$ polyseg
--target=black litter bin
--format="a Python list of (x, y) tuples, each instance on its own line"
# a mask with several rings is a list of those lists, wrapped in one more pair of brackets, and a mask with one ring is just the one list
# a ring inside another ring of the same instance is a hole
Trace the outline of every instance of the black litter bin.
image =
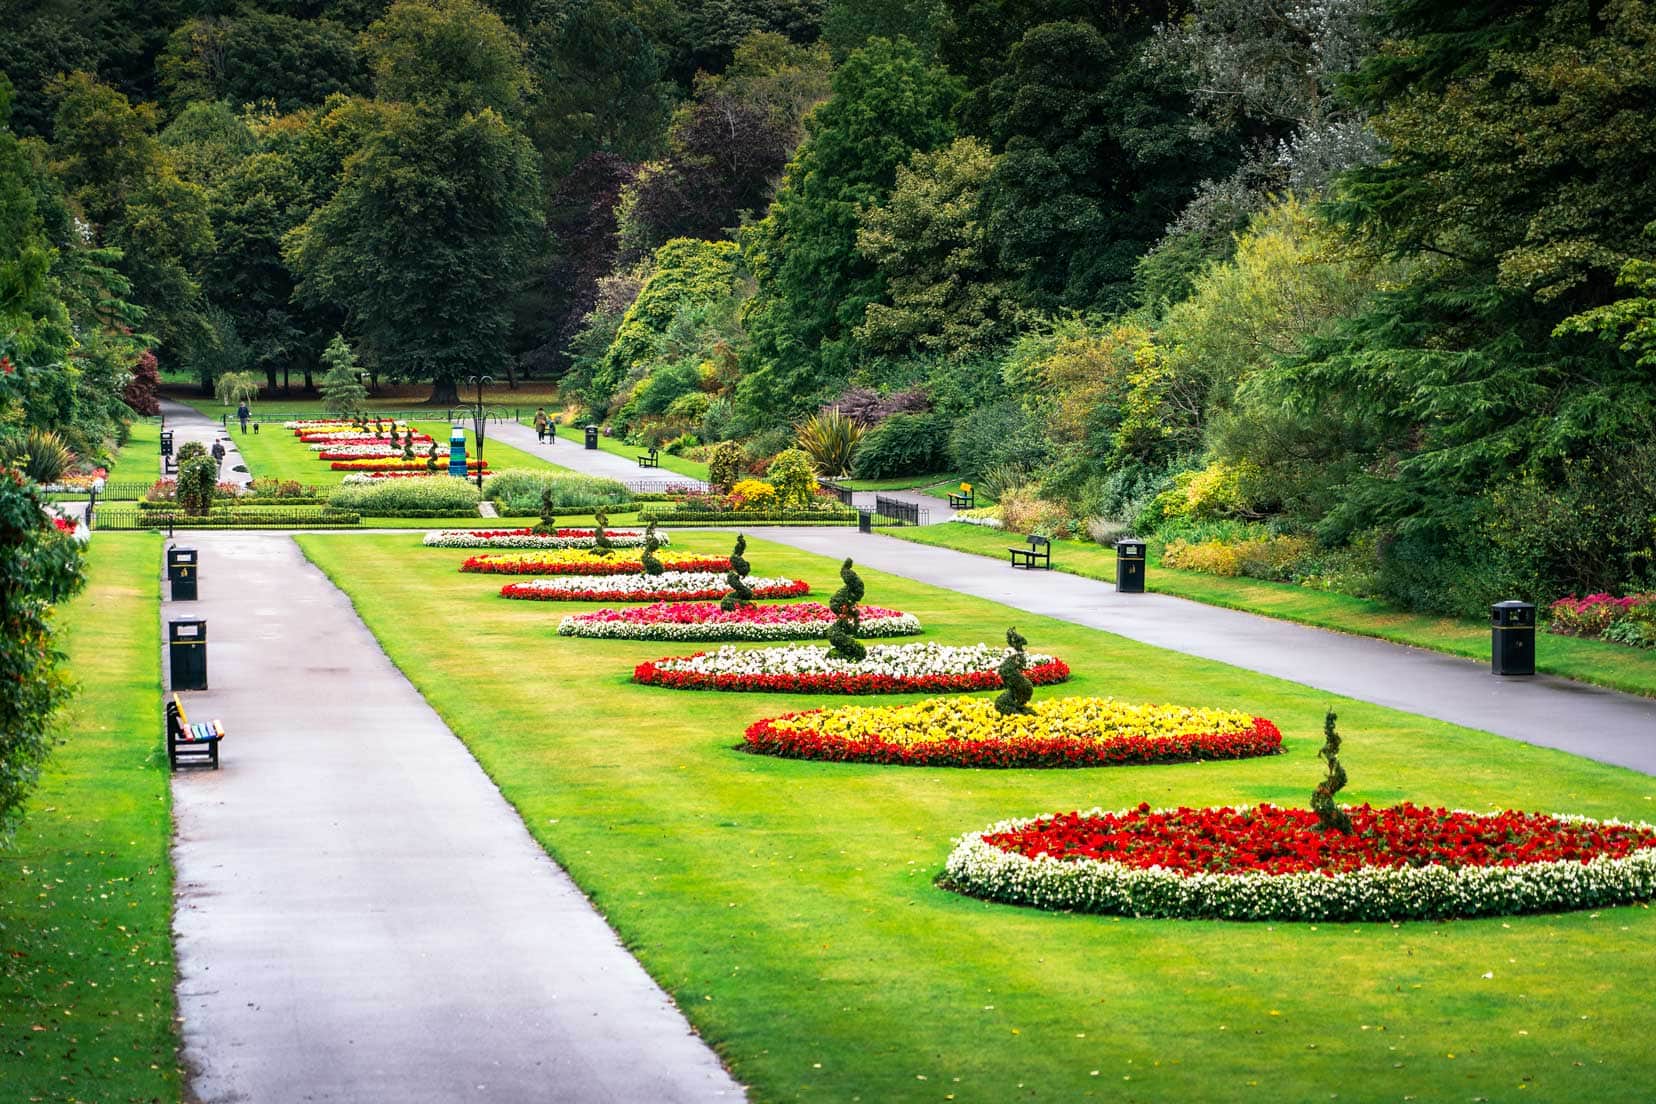
[(867, 510), (859, 510), (858, 517), (858, 528), (860, 533), (872, 533), (872, 520), (873, 516), (871, 512)]
[(1116, 542), (1116, 588), (1119, 593), (1145, 593), (1145, 542), (1136, 538), (1125, 538)]
[(1535, 675), (1535, 650), (1536, 608), (1532, 603), (1510, 600), (1494, 604), (1492, 608), (1492, 672), (1498, 675), (1519, 676)]
[(169, 621), (169, 662), (171, 673), (171, 689), (175, 691), (207, 690), (208, 686), (207, 677), (207, 636), (206, 621), (201, 619), (178, 619)]
[(166, 563), (168, 579), (171, 585), (171, 596), (174, 601), (192, 601), (198, 599), (198, 558), (196, 549), (173, 546), (167, 549)]
[(588, 450), (598, 450), (599, 428), (595, 425), (589, 425), (585, 427), (585, 448)]
[(160, 452), (162, 456), (171, 456), (173, 452), (173, 431), (163, 430), (160, 434)]

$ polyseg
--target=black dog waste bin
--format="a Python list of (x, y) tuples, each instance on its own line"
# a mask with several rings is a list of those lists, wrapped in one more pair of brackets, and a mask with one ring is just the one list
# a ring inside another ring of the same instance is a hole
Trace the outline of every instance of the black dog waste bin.
[(169, 662), (171, 674), (171, 689), (175, 691), (204, 690), (208, 689), (206, 648), (207, 642), (206, 621), (201, 619), (178, 619), (169, 621)]

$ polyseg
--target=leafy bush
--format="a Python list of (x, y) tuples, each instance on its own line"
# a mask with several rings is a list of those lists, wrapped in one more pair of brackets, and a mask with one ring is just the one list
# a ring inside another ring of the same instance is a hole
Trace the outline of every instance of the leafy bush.
[(1294, 581), (1298, 567), (1313, 544), (1307, 537), (1278, 536), (1230, 543), (1219, 541), (1190, 542), (1175, 540), (1168, 544), (1162, 555), (1162, 562), (1169, 567), (1228, 577), (1242, 576), (1275, 581)]
[(715, 446), (708, 459), (709, 475), (709, 482), (715, 490), (728, 492), (735, 482), (746, 458), (745, 450), (739, 443), (732, 441), (724, 441)]
[(175, 461), (180, 467), (190, 459), (207, 456), (209, 451), (206, 446), (198, 441), (189, 441), (178, 447), (175, 454)]
[(367, 516), (418, 516), (430, 517), (475, 515), (480, 496), (475, 486), (467, 481), (445, 477), (382, 480), (370, 485), (342, 486), (329, 496), (329, 508), (351, 511)]
[(739, 500), (737, 508), (762, 510), (774, 508), (777, 504), (776, 486), (768, 482), (754, 479), (744, 479), (736, 482), (730, 492), (732, 499)]
[(849, 472), (854, 452), (865, 431), (855, 421), (847, 417), (835, 406), (801, 420), (795, 428), (800, 446), (823, 475), (830, 478), (842, 476)]
[(937, 471), (946, 464), (947, 441), (943, 426), (936, 417), (929, 415), (897, 414), (886, 419), (864, 435), (853, 456), (852, 473), (858, 479), (876, 479)]
[(1249, 461), (1230, 463), (1216, 461), (1198, 470), (1182, 472), (1174, 478), (1173, 485), (1155, 498), (1155, 505), (1164, 518), (1196, 518), (1257, 516), (1254, 506), (1258, 496), (1259, 469)]
[(209, 456), (197, 455), (181, 462), (176, 487), (176, 496), (179, 503), (188, 514), (203, 515), (210, 511), (217, 483), (218, 463)]
[(784, 508), (804, 508), (809, 506), (815, 496), (817, 487), (816, 469), (806, 452), (797, 448), (783, 450), (772, 461), (767, 474), (770, 481), (775, 487), (780, 506)]
[(0, 679), (0, 787), (0, 838), (8, 836), (51, 744), (49, 725), (54, 710), (68, 695), (68, 686), (59, 668), (63, 658), (53, 645), (50, 608), (73, 594), (82, 584), (80, 545), (56, 531), (42, 510), (39, 495), (16, 469), (0, 470), (0, 595), (0, 668), (7, 676)]
[(883, 396), (871, 389), (863, 387), (852, 387), (842, 394), (831, 406), (862, 427), (872, 427), (895, 415), (902, 414), (922, 414), (931, 410), (931, 403), (924, 389), (920, 387), (909, 387)]
[(1035, 485), (1027, 483), (1002, 489), (996, 505), (1004, 528), (1013, 532), (1038, 535), (1053, 539), (1064, 539), (1073, 535), (1077, 525), (1065, 505), (1043, 499)]
[(542, 509), (542, 492), (550, 492), (552, 509), (561, 511), (584, 510), (599, 506), (614, 506), (629, 502), (630, 496), (624, 485), (612, 479), (536, 470), (507, 469), (485, 478), (483, 497), (493, 500), (506, 515), (525, 515), (537, 513)]
[(1640, 593), (1618, 598), (1606, 593), (1595, 593), (1579, 599), (1572, 596), (1559, 599), (1550, 605), (1547, 627), (1551, 632), (1562, 635), (1604, 639), (1616, 643), (1638, 647), (1656, 647), (1656, 593)]

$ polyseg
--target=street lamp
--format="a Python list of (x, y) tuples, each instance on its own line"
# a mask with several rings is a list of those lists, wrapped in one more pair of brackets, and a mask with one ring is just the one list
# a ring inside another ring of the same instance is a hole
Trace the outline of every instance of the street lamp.
[(467, 382), (476, 386), (476, 395), (474, 418), (474, 434), (477, 446), (477, 459), (476, 478), (479, 491), (483, 489), (484, 471), (482, 466), (485, 434), (485, 419), (483, 401), (483, 386), (493, 382), (492, 377), (485, 375), (480, 376), (474, 375), (467, 378)]

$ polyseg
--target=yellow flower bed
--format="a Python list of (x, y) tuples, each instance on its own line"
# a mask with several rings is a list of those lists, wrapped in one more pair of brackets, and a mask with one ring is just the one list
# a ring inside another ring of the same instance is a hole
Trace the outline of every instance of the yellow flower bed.
[(1109, 698), (1070, 697), (1037, 701), (1028, 715), (1001, 715), (989, 697), (940, 697), (902, 706), (853, 706), (791, 714), (759, 721), (747, 731), (748, 749), (792, 757), (925, 765), (998, 766), (1078, 766), (1246, 757), (1278, 752), (1281, 735), (1271, 722), (1240, 711), (1129, 703)]

